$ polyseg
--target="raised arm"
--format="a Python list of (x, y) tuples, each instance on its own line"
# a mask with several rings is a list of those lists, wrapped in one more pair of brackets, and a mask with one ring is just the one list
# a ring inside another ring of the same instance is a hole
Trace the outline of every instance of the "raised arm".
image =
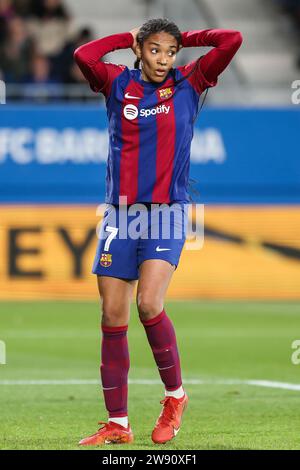
[[(207, 87), (216, 86), (218, 77), (221, 74), (231, 61), (242, 43), (242, 35), (239, 31), (219, 29), (207, 29), (203, 30), (186, 32), (182, 32), (182, 43), (183, 47), (206, 47), (213, 46), (214, 48), (203, 56), (200, 61), (199, 66), (191, 76), (191, 80), (194, 86), (201, 92)], [(185, 72), (188, 72), (191, 66), (195, 64), (195, 61), (190, 64), (187, 64)]]
[(74, 59), (89, 83), (93, 91), (97, 92), (101, 91), (105, 96), (109, 95), (113, 81), (126, 67), (122, 65), (118, 65), (106, 62), (102, 62), (101, 59), (106, 54), (115, 50), (128, 48), (133, 45), (133, 35), (129, 32), (116, 34), (92, 41), (76, 49), (74, 53)]

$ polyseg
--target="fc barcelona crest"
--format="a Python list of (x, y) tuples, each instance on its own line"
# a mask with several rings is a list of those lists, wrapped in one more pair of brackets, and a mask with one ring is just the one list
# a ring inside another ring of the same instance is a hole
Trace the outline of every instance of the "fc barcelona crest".
[(112, 254), (101, 253), (100, 265), (104, 267), (108, 267), (111, 266), (112, 262)]
[(160, 97), (161, 98), (166, 99), (170, 97), (172, 94), (172, 89), (170, 88), (165, 88), (160, 90), (159, 89)]

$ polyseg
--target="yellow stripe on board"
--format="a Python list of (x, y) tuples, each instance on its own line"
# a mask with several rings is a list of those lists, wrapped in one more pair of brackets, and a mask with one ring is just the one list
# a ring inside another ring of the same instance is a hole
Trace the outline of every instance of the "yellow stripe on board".
[[(300, 299), (300, 206), (205, 206), (205, 226), (207, 231), (203, 248), (197, 251), (183, 249), (179, 266), (174, 275), (168, 291), (168, 299), (291, 299)], [(0, 299), (97, 299), (96, 277), (90, 273), (97, 243), (95, 229), (102, 217), (96, 216), (96, 206), (4, 206), (0, 207)], [(79, 254), (77, 248), (85, 245), (85, 249)]]

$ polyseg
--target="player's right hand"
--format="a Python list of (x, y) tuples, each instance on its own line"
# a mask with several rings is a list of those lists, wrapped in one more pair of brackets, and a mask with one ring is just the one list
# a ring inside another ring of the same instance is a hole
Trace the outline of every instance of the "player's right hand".
[(132, 47), (131, 47), (134, 53), (136, 54), (136, 50), (137, 42), (136, 37), (140, 29), (140, 27), (136, 28), (135, 28), (129, 32), (132, 34), (134, 41)]

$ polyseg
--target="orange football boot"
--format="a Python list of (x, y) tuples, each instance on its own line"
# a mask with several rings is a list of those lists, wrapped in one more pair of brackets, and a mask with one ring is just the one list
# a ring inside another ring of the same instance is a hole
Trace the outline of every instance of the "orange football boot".
[(122, 444), (129, 443), (133, 442), (134, 437), (131, 429), (129, 424), (127, 428), (113, 422), (103, 422), (101, 421), (97, 424), (103, 424), (104, 426), (99, 429), (96, 433), (86, 438), (82, 439), (79, 443), (79, 445), (88, 446), (97, 446), (107, 444)]
[(173, 397), (166, 397), (159, 403), (163, 404), (163, 408), (156, 423), (152, 433), (152, 441), (158, 444), (162, 444), (172, 439), (176, 436), (180, 429), (182, 417), (183, 413), (187, 406), (188, 402), (188, 397), (186, 393), (182, 399), (177, 399)]

